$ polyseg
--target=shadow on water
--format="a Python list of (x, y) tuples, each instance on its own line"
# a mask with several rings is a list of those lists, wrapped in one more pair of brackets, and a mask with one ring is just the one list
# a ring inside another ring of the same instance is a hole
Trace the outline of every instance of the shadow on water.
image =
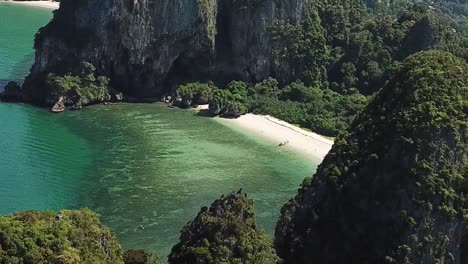
[(25, 78), (29, 72), (32, 65), (34, 61), (34, 57), (35, 53), (31, 52), (26, 55), (23, 56), (18, 62), (14, 63), (9, 72), (10, 72), (7, 78), (0, 78), (0, 91), (3, 91), (6, 84), (11, 81), (14, 81), (20, 84), (22, 84)]

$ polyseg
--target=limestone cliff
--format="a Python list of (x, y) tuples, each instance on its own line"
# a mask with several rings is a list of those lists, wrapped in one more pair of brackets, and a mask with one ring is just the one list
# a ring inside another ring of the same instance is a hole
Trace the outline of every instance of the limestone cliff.
[(468, 263), (468, 136), (468, 107), (468, 65), (450, 54), (430, 51), (418, 53), (405, 61), (400, 71), (376, 97), (362, 114), (357, 117), (347, 132), (337, 139), (334, 146), (323, 162), (312, 180), (305, 181), (297, 196), (284, 206), (276, 229), (275, 244), (278, 254), (288, 263), (350, 263)]
[(157, 97), (171, 90), (180, 82), (198, 80), (202, 81), (210, 79), (221, 83), (231, 79), (239, 79), (247, 81), (259, 81), (271, 74), (271, 55), (268, 30), (275, 20), (285, 20), (295, 23), (301, 22), (305, 16), (307, 0), (105, 0), (65, 0), (55, 13), (52, 21), (37, 34), (35, 44), (36, 53), (34, 64), (25, 85), (25, 96), (29, 101), (44, 103), (44, 77), (46, 73), (63, 74), (70, 71), (82, 61), (88, 61), (97, 68), (97, 74), (109, 77), (114, 88), (134, 97)]
[(203, 207), (196, 217), (191, 221), (187, 223), (181, 231), (180, 240), (173, 248), (168, 258), (168, 263), (173, 264), (201, 263), (226, 264), (248, 263), (257, 264), (279, 264), (278, 259), (272, 246), (271, 241), (263, 230), (256, 224), (255, 215), (254, 203), (252, 199), (248, 199), (246, 194), (242, 193), (241, 190), (239, 192), (221, 196), (221, 198), (214, 201), (210, 207)]

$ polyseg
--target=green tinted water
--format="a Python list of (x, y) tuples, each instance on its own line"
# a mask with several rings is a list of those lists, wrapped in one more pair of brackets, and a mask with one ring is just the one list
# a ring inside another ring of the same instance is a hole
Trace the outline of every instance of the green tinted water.
[[(0, 213), (10, 213), (18, 210), (90, 207), (101, 215), (103, 222), (114, 229), (125, 248), (145, 248), (166, 254), (177, 240), (181, 227), (197, 213), (201, 206), (208, 205), (221, 194), (242, 188), (256, 201), (258, 222), (272, 235), (281, 205), (294, 195), (303, 177), (311, 174), (315, 168), (313, 162), (277, 147), (272, 143), (226, 127), (214, 120), (196, 115), (193, 111), (173, 109), (160, 105), (113, 105), (89, 107), (82, 111), (53, 115), (42, 109), (16, 104), (0, 103)], [(46, 22), (51, 14), (46, 10), (0, 4), (0, 61), (5, 62), (1, 64), (0, 78), (23, 77), (31, 63), (21, 63), (29, 50), (20, 48), (31, 46), (34, 31)], [(9, 42), (22, 42), (9, 47), (15, 51), (6, 51), (3, 35), (15, 25), (17, 36), (30, 33), (30, 38), (9, 36)], [(34, 12), (45, 17), (44, 21), (31, 20), (28, 12)], [(22, 21), (24, 28), (17, 26), (17, 21)], [(137, 228), (141, 225), (145, 226), (144, 231)]]
[(34, 58), (33, 41), (34, 35), (38, 29), (46, 24), (50, 19), (52, 15), (52, 11), (47, 9), (19, 6), (17, 4), (5, 3), (0, 3), (0, 82), (7, 80), (13, 80), (22, 79), (28, 72)]
[[(280, 206), (292, 196), (303, 178), (312, 172), (314, 165), (304, 159), (266, 142), (262, 142), (228, 128), (209, 118), (197, 116), (193, 111), (174, 109), (159, 105), (113, 105), (88, 108), (79, 112), (68, 112), (60, 117), (65, 125), (87, 140), (93, 151), (93, 163), (84, 172), (85, 178), (80, 181), (80, 202), (101, 214), (103, 221), (118, 231), (124, 247), (140, 247), (162, 249), (167, 252), (178, 237), (180, 228), (198, 212), (201, 206), (208, 205), (221, 194), (242, 188), (255, 200), (258, 214), (257, 218), (264, 228), (272, 233), (277, 218)], [(137, 229), (140, 224), (144, 226), (144, 230)]]
[(86, 141), (70, 132), (68, 128), (56, 122), (56, 118), (52, 118), (48, 112), (28, 106), (0, 103), (0, 213), (9, 213), (19, 210), (35, 209), (40, 210), (49, 209), (56, 210), (66, 207), (74, 207), (79, 206), (79, 194), (75, 191), (82, 177), (82, 171), (91, 164), (90, 151)]

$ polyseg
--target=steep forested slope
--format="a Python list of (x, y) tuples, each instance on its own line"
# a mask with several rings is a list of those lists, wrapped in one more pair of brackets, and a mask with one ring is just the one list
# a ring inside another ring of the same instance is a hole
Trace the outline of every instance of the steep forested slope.
[(305, 181), (297, 196), (284, 206), (276, 231), (275, 245), (280, 256), (288, 263), (309, 263), (314, 260), (318, 263), (466, 263), (468, 256), (467, 248), (468, 194), (468, 67), (466, 63), (447, 53), (431, 51), (416, 54), (407, 59), (394, 77), (352, 124), (348, 131), (340, 136), (313, 178)]

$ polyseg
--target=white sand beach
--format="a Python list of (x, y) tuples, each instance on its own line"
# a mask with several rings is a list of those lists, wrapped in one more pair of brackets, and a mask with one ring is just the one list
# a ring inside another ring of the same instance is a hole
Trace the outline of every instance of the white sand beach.
[(0, 2), (5, 2), (19, 4), (25, 5), (38, 7), (45, 8), (53, 10), (58, 9), (60, 4), (59, 2), (47, 1), (13, 1), (5, 0)]
[(257, 115), (253, 114), (247, 114), (235, 119), (216, 118), (218, 121), (235, 125), (246, 129), (270, 140), (279, 147), (280, 143), (289, 142), (280, 148), (290, 149), (301, 153), (316, 160), (322, 160), (330, 150), (334, 142), (315, 133), (307, 131), (292, 125), (286, 122), (270, 116)]

